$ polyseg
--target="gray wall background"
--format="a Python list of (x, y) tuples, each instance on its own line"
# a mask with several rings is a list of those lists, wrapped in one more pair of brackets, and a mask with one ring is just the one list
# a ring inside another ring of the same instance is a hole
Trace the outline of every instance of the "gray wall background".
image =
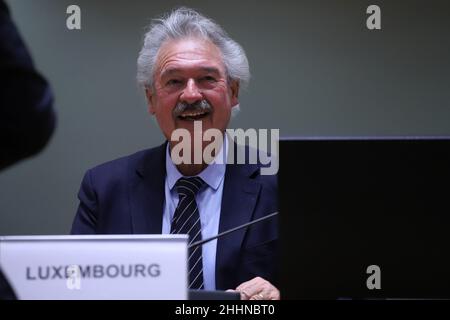
[[(39, 69), (50, 81), (56, 96), (55, 107), (58, 113), (58, 128), (47, 148), (37, 157), (23, 161), (0, 174), (0, 235), (39, 234), (68, 234), (78, 202), (76, 195), (84, 172), (94, 165), (161, 143), (163, 138), (156, 124), (147, 113), (144, 97), (137, 87), (135, 79), (135, 63), (145, 28), (151, 18), (179, 5), (194, 7), (219, 22), (245, 49), (249, 58), (252, 74), (251, 85), (241, 96), (241, 112), (231, 126), (246, 128), (279, 128), (282, 136), (435, 135), (450, 135), (450, 6), (444, 1), (245, 1), (169, 1), (165, 0), (123, 1), (9, 0), (10, 8)], [(371, 4), (380, 5), (382, 12), (382, 31), (366, 30), (366, 7)], [(80, 5), (82, 13), (82, 31), (66, 30), (66, 7), (71, 4)]]

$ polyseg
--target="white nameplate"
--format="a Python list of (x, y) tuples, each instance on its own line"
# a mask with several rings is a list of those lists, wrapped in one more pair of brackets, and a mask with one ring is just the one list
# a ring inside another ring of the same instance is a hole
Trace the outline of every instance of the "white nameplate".
[(16, 236), (0, 237), (0, 266), (14, 289), (19, 299), (154, 299), (160, 300), (171, 299), (182, 300), (187, 299), (187, 235), (91, 235), (87, 236)]

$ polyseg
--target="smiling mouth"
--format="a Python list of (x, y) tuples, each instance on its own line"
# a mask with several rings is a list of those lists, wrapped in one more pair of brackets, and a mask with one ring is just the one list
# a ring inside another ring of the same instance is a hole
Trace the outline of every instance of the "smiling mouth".
[(199, 120), (205, 117), (209, 114), (209, 111), (187, 111), (177, 117), (179, 119), (183, 120), (192, 121)]

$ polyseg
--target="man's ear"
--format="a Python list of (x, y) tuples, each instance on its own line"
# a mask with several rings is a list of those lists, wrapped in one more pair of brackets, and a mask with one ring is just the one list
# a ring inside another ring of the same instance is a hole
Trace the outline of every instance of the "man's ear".
[(155, 110), (153, 101), (154, 97), (153, 94), (153, 90), (150, 88), (145, 87), (145, 92), (147, 100), (148, 109), (149, 113), (153, 115), (155, 114)]
[(239, 102), (239, 98), (238, 100), (239, 94), (239, 87), (240, 89), (239, 81), (235, 80), (233, 80), (230, 85), (231, 93), (231, 105), (234, 106), (238, 104)]

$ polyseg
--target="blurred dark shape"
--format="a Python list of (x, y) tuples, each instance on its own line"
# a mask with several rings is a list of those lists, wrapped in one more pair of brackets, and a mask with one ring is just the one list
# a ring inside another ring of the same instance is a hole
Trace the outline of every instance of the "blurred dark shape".
[[(0, 170), (5, 168), (27, 157), (33, 156), (44, 148), (53, 132), (55, 127), (56, 118), (52, 107), (53, 103), (53, 95), (47, 82), (35, 69), (31, 58), (10, 16), (9, 11), (4, 1), (0, 0)], [(16, 299), (15, 294), (0, 270), (0, 299)]]
[(35, 69), (31, 58), (17, 30), (10, 17), (6, 4), (0, 0), (0, 170), (13, 164), (22, 159), (35, 155), (44, 148), (54, 130), (55, 124), (55, 115), (52, 107), (53, 97), (48, 83)]

